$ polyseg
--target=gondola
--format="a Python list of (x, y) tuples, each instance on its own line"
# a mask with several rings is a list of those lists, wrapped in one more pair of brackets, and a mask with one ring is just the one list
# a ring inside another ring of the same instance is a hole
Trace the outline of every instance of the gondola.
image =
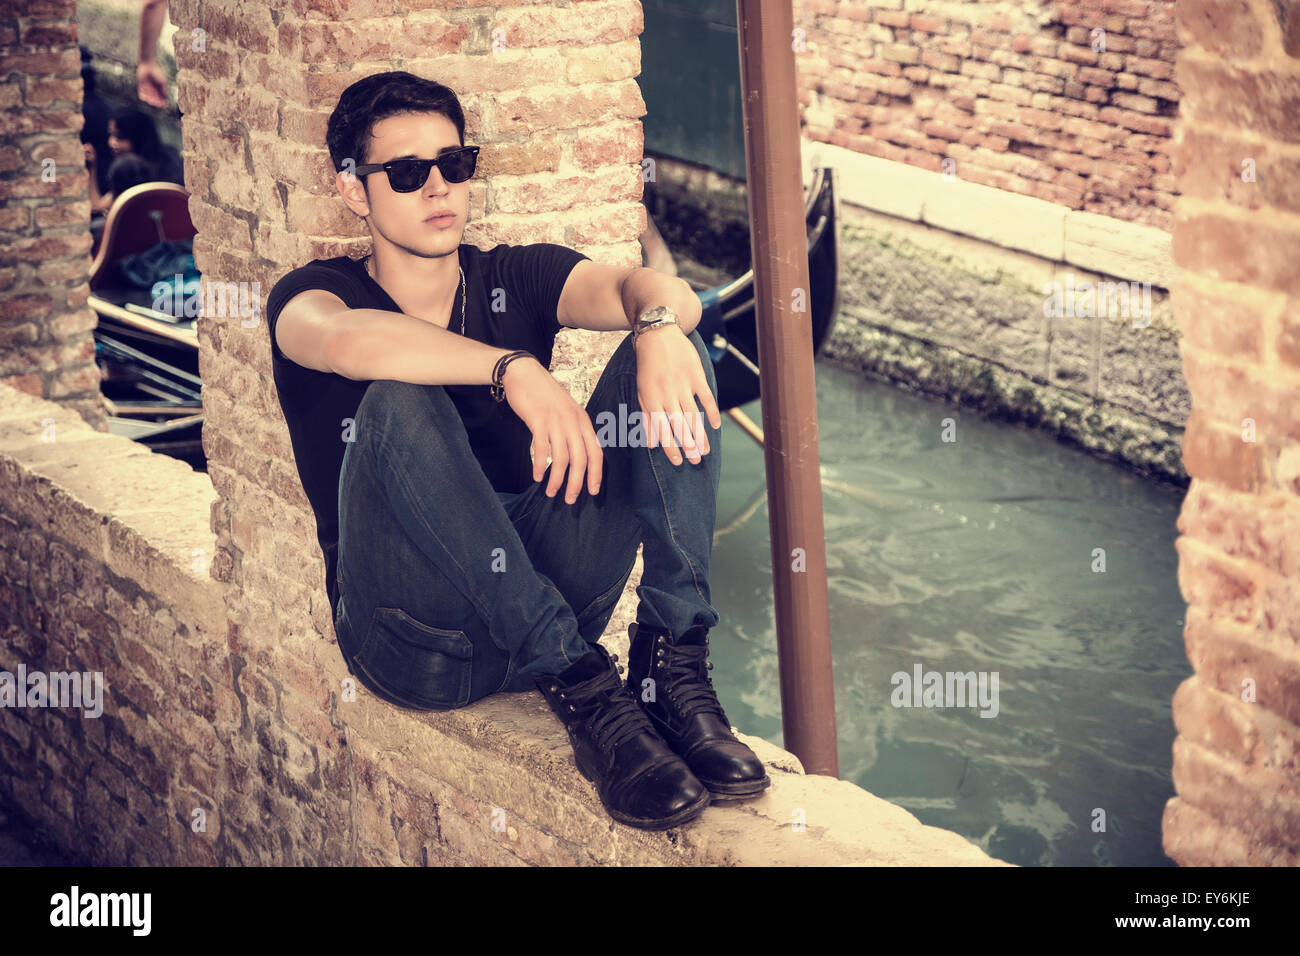
[[(184, 460), (197, 470), (206, 470), (206, 461), (202, 446), (203, 415), (200, 378), (197, 374), (197, 339), (193, 346), (177, 348), (158, 339), (139, 335), (139, 329), (101, 314), (94, 333), (97, 362), (102, 370), (101, 391), (109, 416), (109, 429), (111, 433), (132, 439), (158, 452)], [(161, 359), (150, 351), (175, 359), (177, 366)]]
[(188, 214), (188, 192), (173, 183), (144, 183), (124, 191), (109, 211), (89, 274), (90, 306), (99, 316), (93, 334), (110, 431), (201, 467), (204, 461), (200, 434), (203, 420), (195, 319), (154, 311), (151, 290), (121, 285), (113, 265), (160, 242), (189, 240), (196, 234)]
[[(704, 309), (698, 328), (713, 362), (718, 386), (718, 405), (723, 410), (735, 408), (760, 398), (754, 277), (752, 268), (739, 278), (719, 286), (696, 291)], [(835, 321), (839, 298), (839, 202), (836, 169), (821, 167), (816, 169), (805, 199), (805, 216), (809, 262), (809, 313), (812, 326), (812, 349), (814, 357), (819, 352)]]

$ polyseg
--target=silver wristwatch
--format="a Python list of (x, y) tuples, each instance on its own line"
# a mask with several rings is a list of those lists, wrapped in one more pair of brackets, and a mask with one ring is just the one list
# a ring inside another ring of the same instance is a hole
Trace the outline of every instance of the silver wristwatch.
[(657, 306), (643, 312), (637, 319), (633, 328), (633, 336), (635, 340), (648, 330), (669, 325), (676, 325), (680, 327), (676, 313), (667, 306)]

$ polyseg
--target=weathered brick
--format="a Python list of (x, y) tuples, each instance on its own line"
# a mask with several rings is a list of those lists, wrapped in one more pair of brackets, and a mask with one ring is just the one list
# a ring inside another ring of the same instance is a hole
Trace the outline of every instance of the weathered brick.
[(880, 57), (887, 61), (891, 61), (901, 64), (914, 64), (919, 62), (920, 52), (916, 47), (899, 44), (881, 44), (878, 50)]
[(1290, 143), (1300, 142), (1300, 75), (1291, 71), (1273, 72), (1262, 70), (1230, 69), (1227, 64), (1205, 59), (1186, 58), (1180, 61), (1177, 76), (1179, 88), (1196, 88), (1198, 109), (1206, 116), (1214, 116), (1217, 123)]
[(1293, 295), (1300, 293), (1300, 275), (1294, 268), (1294, 250), (1300, 238), (1300, 230), (1270, 223), (1207, 213), (1199, 214), (1188, 213), (1180, 221), (1174, 235), (1173, 247), (1176, 261), (1185, 267), (1261, 288), (1273, 289)]
[(1260, 53), (1264, 26), (1256, 18), (1256, 6), (1247, 0), (1180, 0), (1174, 6), (1179, 27), (1188, 35), (1188, 47), (1200, 47), (1211, 53), (1234, 59), (1251, 59)]
[(1063, 61), (1082, 64), (1096, 64), (1099, 59), (1099, 53), (1088, 47), (1078, 46), (1066, 43), (1059, 46), (1056, 56)]

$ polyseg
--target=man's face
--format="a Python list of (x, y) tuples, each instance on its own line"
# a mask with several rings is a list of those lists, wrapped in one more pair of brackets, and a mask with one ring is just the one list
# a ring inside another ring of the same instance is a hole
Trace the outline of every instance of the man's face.
[[(384, 170), (365, 176), (368, 197), (359, 181), (349, 184), (340, 176), (340, 187), (349, 206), (360, 215), (367, 216), (376, 235), (414, 255), (433, 258), (454, 254), (460, 244), (467, 217), (470, 179), (460, 183), (448, 183), (435, 165), (422, 188), (406, 193), (393, 192)], [(432, 159), (461, 145), (455, 125), (440, 113), (420, 113), (392, 116), (374, 124), (366, 163), (381, 163), (400, 158)], [(451, 213), (451, 219), (429, 219), (439, 213)]]

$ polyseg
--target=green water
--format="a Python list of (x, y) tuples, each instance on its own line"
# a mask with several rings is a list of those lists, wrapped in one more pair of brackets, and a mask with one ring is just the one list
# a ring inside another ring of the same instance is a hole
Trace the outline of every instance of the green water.
[[(848, 488), (823, 487), (829, 595), (841, 777), (907, 809), (923, 822), (960, 833), (995, 857), (1025, 866), (1172, 865), (1161, 849), (1160, 817), (1173, 791), (1170, 769), (1174, 730), (1169, 703), (1178, 684), (1192, 673), (1181, 642), (1185, 606), (1176, 583), (1175, 520), (1185, 492), (1091, 457), (1039, 431), (992, 421), (817, 362), (822, 479)], [(722, 484), (710, 581), (720, 624), (711, 634), (712, 677), (733, 725), (781, 746), (782, 732), (763, 453), (760, 447), (724, 415)], [(997, 672), (997, 713), (973, 700), (964, 707), (895, 707), (895, 672), (913, 673), (918, 663), (924, 672)], [(944, 418), (955, 419), (955, 443), (941, 440)], [(1094, 571), (1094, 549), (1104, 549), (1105, 571)], [(758, 401), (742, 409), (761, 426)]]

